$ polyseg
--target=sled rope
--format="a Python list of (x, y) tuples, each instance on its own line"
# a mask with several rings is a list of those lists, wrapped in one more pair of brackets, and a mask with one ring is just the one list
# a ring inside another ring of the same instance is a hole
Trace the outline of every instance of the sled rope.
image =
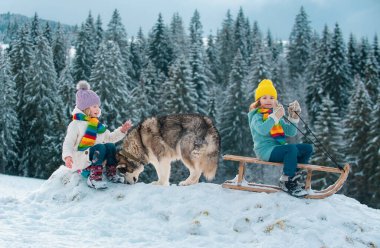
[[(298, 130), (306, 139), (317, 147), (322, 148), (325, 153), (327, 156), (339, 169), (344, 171), (344, 168), (336, 162), (336, 161), (319, 140), (308, 126), (306, 123), (300, 116), (297, 112), (295, 112), (296, 114), (300, 119), (303, 123), (307, 131), (312, 134), (316, 141), (318, 141), (318, 145), (316, 144), (309, 138), (307, 133), (305, 133), (302, 131), (295, 125), (290, 121), (289, 121), (287, 117), (283, 116), (285, 120), (286, 120)], [(288, 106), (287, 104), (286, 106)]]

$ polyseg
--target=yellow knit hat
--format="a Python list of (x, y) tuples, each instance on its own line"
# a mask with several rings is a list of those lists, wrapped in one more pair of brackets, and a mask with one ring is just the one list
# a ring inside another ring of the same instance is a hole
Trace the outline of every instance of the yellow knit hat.
[(255, 101), (256, 101), (261, 97), (265, 95), (269, 95), (275, 97), (273, 98), (277, 99), (277, 92), (274, 86), (273, 85), (272, 81), (268, 79), (263, 79), (259, 84), (256, 90), (255, 91)]

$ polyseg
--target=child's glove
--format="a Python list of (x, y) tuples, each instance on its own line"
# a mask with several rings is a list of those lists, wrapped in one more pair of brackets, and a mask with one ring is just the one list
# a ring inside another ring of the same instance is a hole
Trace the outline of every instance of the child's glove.
[(284, 108), (282, 107), (284, 106), (280, 104), (278, 105), (273, 109), (273, 113), (275, 114), (278, 119), (280, 119), (284, 116), (285, 112)]
[(298, 119), (300, 117), (298, 116), (301, 112), (301, 109), (299, 104), (297, 100), (295, 100), (295, 101), (289, 104), (288, 110), (288, 114), (290, 118), (294, 119)]
[(252, 103), (249, 108), (249, 112), (251, 112), (253, 110), (258, 108), (260, 104), (259, 101), (256, 101)]

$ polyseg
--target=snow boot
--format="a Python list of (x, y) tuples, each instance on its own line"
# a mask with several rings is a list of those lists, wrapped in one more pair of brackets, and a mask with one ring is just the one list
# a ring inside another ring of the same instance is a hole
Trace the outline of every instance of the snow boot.
[(103, 169), (101, 165), (95, 165), (89, 167), (90, 171), (90, 174), (87, 180), (87, 184), (90, 188), (99, 189), (106, 189), (107, 187), (107, 186), (106, 182), (102, 181), (102, 171)]
[(301, 186), (304, 190), (305, 186), (305, 183), (304, 183), (306, 180), (307, 172), (306, 170), (302, 170), (297, 168), (297, 170), (295, 174), (295, 177), (297, 177), (298, 175), (299, 179), (297, 181), (298, 185)]
[(108, 180), (114, 183), (124, 183), (124, 177), (117, 175), (116, 170), (116, 165), (110, 165), (106, 166), (106, 175)]
[(298, 197), (303, 197), (307, 195), (308, 194), (302, 186), (302, 185), (299, 184), (299, 181), (301, 177), (301, 175), (296, 175), (292, 177), (289, 177), (285, 175), (282, 175), (280, 179), (280, 181), (279, 185), (282, 190), (293, 196)]

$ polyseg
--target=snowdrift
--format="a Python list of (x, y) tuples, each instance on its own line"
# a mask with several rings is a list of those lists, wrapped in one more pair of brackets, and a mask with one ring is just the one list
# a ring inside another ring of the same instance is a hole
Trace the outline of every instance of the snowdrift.
[(0, 247), (192, 247), (236, 247), (240, 246), (255, 247), (380, 247), (380, 210), (373, 209), (343, 195), (336, 195), (322, 200), (298, 199), (281, 192), (272, 194), (247, 192), (224, 189), (218, 184), (205, 183), (184, 187), (173, 185), (169, 187), (163, 187), (140, 183), (133, 185), (109, 184), (108, 190), (98, 191), (86, 187), (85, 180), (77, 174), (71, 174), (63, 165), (47, 181), (27, 179), (0, 175), (0, 188), (7, 190), (0, 195)]

